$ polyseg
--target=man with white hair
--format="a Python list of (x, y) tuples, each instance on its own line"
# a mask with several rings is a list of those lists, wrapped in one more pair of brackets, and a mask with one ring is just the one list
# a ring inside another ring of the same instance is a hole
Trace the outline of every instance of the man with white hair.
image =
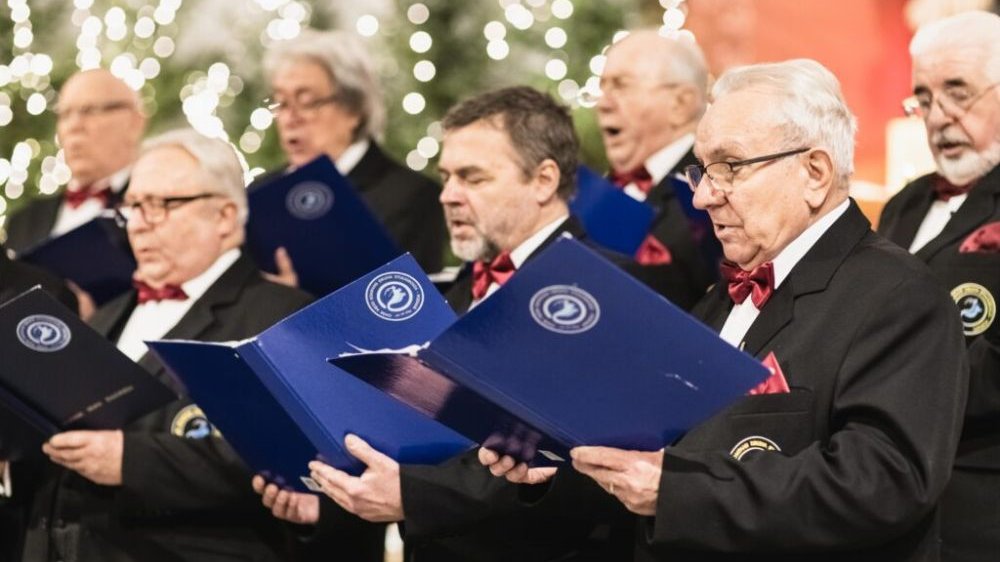
[(205, 138), (192, 130), (179, 130), (148, 140), (133, 169), (130, 187), (119, 207), (138, 266), (134, 276), (136, 289), (101, 308), (90, 323), (117, 344), (118, 348), (180, 394), (179, 400), (119, 430), (66, 432), (55, 435), (42, 447), (51, 462), (36, 495), (24, 547), (25, 562), (72, 560), (82, 562), (256, 560), (287, 560), (283, 530), (264, 510), (255, 507), (255, 496), (246, 484), (250, 472), (143, 343), (163, 337), (211, 341), (232, 341), (252, 336), (306, 304), (310, 298), (298, 290), (265, 281), (247, 256), (241, 253), (247, 209), (241, 166), (232, 148), (221, 140)]
[[(271, 106), (281, 143), (291, 170), (325, 154), (333, 160), (339, 172), (349, 180), (402, 249), (411, 253), (426, 272), (438, 272), (443, 266), (445, 227), (442, 209), (436, 200), (441, 189), (433, 181), (393, 160), (376, 143), (385, 125), (385, 112), (376, 70), (366, 47), (357, 37), (343, 31), (323, 32), (305, 30), (297, 39), (276, 43), (268, 52), (263, 63), (272, 89)], [(281, 268), (290, 265), (286, 257), (279, 254), (276, 260)], [(260, 183), (274, 177), (270, 174), (254, 183)]]
[(728, 342), (773, 365), (771, 391), (756, 391), (693, 429), (680, 440), (656, 452), (627, 451), (604, 447), (580, 447), (572, 450), (573, 469), (592, 478), (589, 488), (561, 467), (551, 483), (552, 469), (528, 469), (483, 448), (479, 458), (496, 474), (526, 484), (520, 492), (538, 509), (575, 515), (613, 496), (619, 508), (637, 515), (637, 560), (827, 560), (938, 561), (936, 502), (948, 478), (960, 428), (968, 370), (961, 332), (950, 301), (920, 261), (876, 234), (848, 193), (856, 122), (843, 101), (836, 77), (814, 60), (797, 60), (731, 69), (713, 87), (713, 102), (697, 129), (695, 150), (700, 162), (688, 168), (696, 205), (709, 213), (727, 259), (726, 278), (707, 294), (693, 312)]
[(1000, 559), (1000, 358), (1000, 323), (996, 323), (996, 300), (1000, 295), (1000, 16), (985, 12), (967, 12), (920, 27), (909, 46), (913, 62), (913, 97), (903, 102), (909, 113), (923, 118), (938, 171), (915, 180), (889, 201), (882, 214), (879, 231), (929, 265), (957, 303), (970, 355), (970, 390), (963, 431), (952, 479), (943, 495), (941, 509), (944, 559), (959, 561)]

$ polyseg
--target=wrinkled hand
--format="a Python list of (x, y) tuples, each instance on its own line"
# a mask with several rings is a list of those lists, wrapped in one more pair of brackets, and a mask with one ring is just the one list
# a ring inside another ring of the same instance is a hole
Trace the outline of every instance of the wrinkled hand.
[(252, 483), (253, 490), (260, 495), (263, 505), (270, 510), (273, 516), (282, 520), (298, 524), (314, 524), (318, 522), (320, 514), (319, 498), (314, 495), (280, 489), (276, 484), (267, 482), (261, 475), (253, 476)]
[(101, 431), (70, 431), (54, 435), (41, 449), (53, 462), (76, 472), (95, 483), (110, 486), (122, 485), (123, 433), (119, 430), (103, 430)]
[(663, 458), (663, 450), (651, 452), (628, 451), (605, 447), (578, 447), (571, 450), (574, 468), (581, 473), (593, 478), (600, 486), (613, 495), (631, 511), (640, 515), (653, 516), (656, 512)]
[(299, 283), (297, 274), (292, 261), (288, 253), (284, 247), (278, 247), (274, 257), (277, 270), (277, 273), (273, 273), (263, 272), (263, 276), (269, 281), (297, 288)]
[(312, 478), (321, 486), (324, 493), (349, 512), (371, 522), (396, 522), (404, 519), (398, 463), (373, 448), (357, 436), (347, 434), (345, 442), (348, 452), (368, 466), (358, 478), (318, 461), (314, 461), (309, 464)]
[(494, 476), (503, 477), (514, 484), (539, 484), (548, 481), (555, 475), (557, 468), (553, 467), (529, 468), (526, 463), (518, 463), (511, 457), (506, 455), (502, 456), (490, 449), (480, 448), (478, 454), (479, 461), (489, 469)]

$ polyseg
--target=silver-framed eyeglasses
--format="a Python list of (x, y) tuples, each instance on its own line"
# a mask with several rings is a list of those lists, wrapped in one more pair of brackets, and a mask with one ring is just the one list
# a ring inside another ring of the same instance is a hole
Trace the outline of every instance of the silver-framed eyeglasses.
[(1000, 81), (987, 86), (977, 93), (966, 84), (953, 84), (945, 86), (937, 96), (933, 95), (929, 90), (907, 97), (902, 102), (904, 113), (908, 116), (926, 119), (936, 103), (944, 113), (953, 117), (962, 117), (993, 88), (1000, 86)]
[(696, 190), (703, 178), (708, 177), (714, 187), (724, 191), (732, 187), (738, 169), (748, 165), (772, 161), (805, 152), (811, 150), (810, 146), (801, 148), (737, 161), (723, 161), (710, 163), (705, 165), (697, 164), (685, 166), (685, 172), (692, 190)]
[(130, 219), (138, 213), (141, 213), (145, 222), (150, 225), (160, 224), (166, 220), (170, 211), (193, 201), (213, 197), (221, 196), (220, 194), (207, 192), (193, 195), (161, 198), (147, 198), (132, 202), (123, 202), (115, 207), (115, 220), (119, 226), (125, 227)]

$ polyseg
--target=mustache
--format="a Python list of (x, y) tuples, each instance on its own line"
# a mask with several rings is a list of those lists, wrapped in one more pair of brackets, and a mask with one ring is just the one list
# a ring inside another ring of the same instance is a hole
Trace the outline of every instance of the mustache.
[(938, 145), (947, 143), (950, 144), (967, 144), (971, 142), (967, 135), (963, 133), (949, 129), (941, 129), (943, 130), (934, 131), (931, 136), (931, 144)]

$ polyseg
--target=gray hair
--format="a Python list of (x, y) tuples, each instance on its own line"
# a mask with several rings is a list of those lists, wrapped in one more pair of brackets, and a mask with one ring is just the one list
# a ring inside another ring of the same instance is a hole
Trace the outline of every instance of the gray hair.
[(368, 50), (358, 37), (343, 31), (329, 31), (303, 30), (299, 36), (292, 40), (277, 42), (267, 51), (263, 63), (266, 74), (270, 80), (283, 66), (304, 61), (317, 63), (327, 72), (337, 91), (339, 104), (345, 109), (360, 118), (353, 136), (355, 141), (369, 137), (380, 138), (385, 126), (386, 112), (382, 99), (382, 94), (374, 62), (368, 54)]
[(245, 224), (248, 214), (247, 196), (243, 176), (243, 168), (233, 147), (227, 142), (220, 139), (207, 137), (190, 128), (183, 128), (166, 132), (146, 140), (141, 147), (140, 157), (156, 149), (167, 147), (180, 148), (192, 156), (198, 163), (204, 175), (205, 180), (213, 191), (231, 200), (237, 207), (240, 222)]
[(953, 49), (972, 49), (981, 51), (984, 55), (985, 71), (990, 81), (1000, 81), (1000, 15), (983, 11), (969, 11), (929, 23), (920, 27), (912, 38), (909, 48), (911, 56), (915, 59), (937, 51)]
[(713, 87), (713, 99), (718, 99), (730, 93), (747, 90), (768, 94), (780, 98), (772, 105), (779, 114), (788, 137), (789, 149), (802, 147), (825, 148), (831, 155), (839, 185), (846, 190), (853, 172), (853, 159), (857, 126), (856, 120), (844, 101), (838, 80), (828, 69), (812, 59), (796, 59), (783, 62), (751, 65), (733, 68), (722, 75)]

